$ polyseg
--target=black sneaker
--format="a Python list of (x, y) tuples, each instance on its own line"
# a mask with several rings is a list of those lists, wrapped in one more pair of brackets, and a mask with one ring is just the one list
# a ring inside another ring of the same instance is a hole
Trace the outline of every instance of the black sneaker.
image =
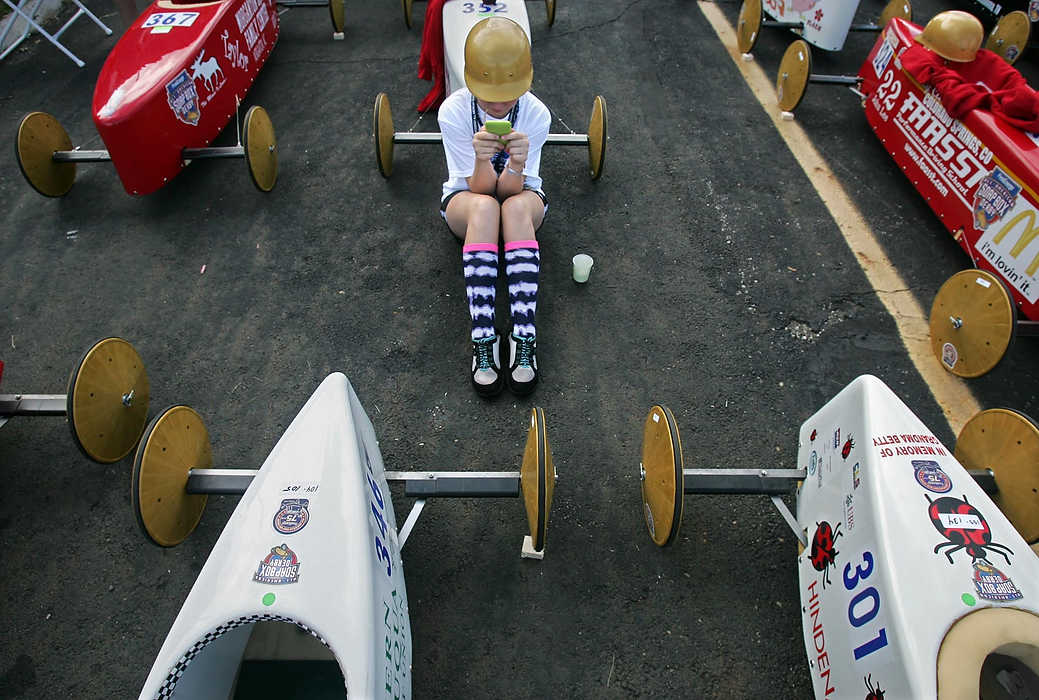
[(502, 363), (500, 336), (497, 335), (472, 342), (473, 357), (471, 370), (473, 387), (480, 396), (491, 397), (499, 394), (504, 385), (504, 375), (502, 371), (503, 361)]
[(510, 333), (509, 340), (511, 360), (507, 377), (510, 390), (515, 394), (519, 396), (530, 394), (534, 389), (538, 381), (536, 351), (536, 338), (532, 336), (528, 337), (524, 336), (518, 337)]

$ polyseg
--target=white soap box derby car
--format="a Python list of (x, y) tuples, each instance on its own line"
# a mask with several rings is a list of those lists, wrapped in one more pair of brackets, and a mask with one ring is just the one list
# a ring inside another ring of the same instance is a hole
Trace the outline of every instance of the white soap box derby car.
[[(183, 540), (199, 522), (207, 493), (244, 493), (199, 575), (156, 658), (140, 698), (233, 698), (244, 658), (322, 659), (336, 665), (335, 683), (353, 698), (410, 697), (412, 644), (407, 596), (400, 551), (428, 496), (518, 496), (522, 490), (533, 534), (524, 541), (524, 556), (541, 558), (555, 477), (541, 409), (533, 409), (523, 464), (520, 472), (386, 472), (372, 425), (346, 377), (336, 372), (325, 379), (302, 408), (259, 470), (213, 469), (208, 434), (196, 411), (177, 405), (159, 414), (148, 426), (134, 459), (132, 498), (140, 525), (155, 543), (169, 547)], [(406, 494), (419, 497), (399, 534), (387, 483), (403, 480)]]
[[(977, 700), (981, 698), (1039, 697), (1039, 558), (1026, 541), (1039, 542), (1039, 427), (1022, 415), (998, 409), (980, 412), (960, 432), (954, 457), (927, 428), (879, 379), (866, 375), (855, 380), (800, 426), (798, 469), (684, 469), (678, 430), (672, 413), (656, 405), (645, 420), (641, 466), (645, 520), (652, 540), (661, 547), (674, 541), (683, 512), (683, 494), (769, 494), (803, 546), (797, 557), (804, 641), (816, 698)], [(796, 518), (780, 498), (796, 487)], [(960, 462), (986, 467), (968, 472)], [(994, 491), (999, 508), (982, 488)]]

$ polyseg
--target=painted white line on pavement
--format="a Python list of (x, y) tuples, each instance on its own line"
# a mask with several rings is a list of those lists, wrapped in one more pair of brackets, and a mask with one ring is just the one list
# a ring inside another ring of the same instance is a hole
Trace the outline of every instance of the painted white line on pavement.
[(742, 61), (734, 30), (718, 6), (713, 2), (698, 0), (697, 5), (712, 26), (753, 93), (786, 143), (837, 224), (854, 256), (882, 302), (895, 321), (902, 340), (914, 365), (930, 389), (955, 435), (981, 408), (964, 380), (944, 370), (932, 352), (927, 315), (917, 302), (873, 235), (862, 215), (805, 133), (796, 122), (782, 120), (773, 83), (755, 61)]

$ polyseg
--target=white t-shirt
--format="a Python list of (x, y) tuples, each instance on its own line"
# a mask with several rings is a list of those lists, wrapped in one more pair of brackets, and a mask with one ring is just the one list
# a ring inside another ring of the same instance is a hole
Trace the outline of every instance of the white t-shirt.
[[(442, 199), (455, 191), (468, 189), (466, 178), (473, 175), (475, 167), (475, 155), (472, 144), (474, 134), (473, 111), (473, 97), (467, 88), (461, 88), (449, 96), (439, 108), (438, 118), (448, 169), (448, 180), (444, 182)], [(513, 129), (527, 135), (529, 142), (528, 156), (523, 170), (524, 178), (524, 188), (542, 192), (542, 180), (539, 176), (541, 150), (547, 138), (551, 124), (551, 114), (547, 107), (528, 91), (520, 97)], [(476, 110), (481, 124), (492, 118), (477, 105)]]

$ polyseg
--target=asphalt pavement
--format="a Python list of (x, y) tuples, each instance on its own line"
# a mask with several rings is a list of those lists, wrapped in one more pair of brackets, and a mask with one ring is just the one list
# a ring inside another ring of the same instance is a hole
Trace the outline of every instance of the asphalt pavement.
[[(371, 115), (376, 93), (389, 94), (398, 130), (436, 130), (435, 117), (414, 112), (430, 84), (416, 79), (424, 4), (416, 4), (416, 27), (406, 31), (397, 1), (348, 2), (345, 41), (332, 42), (325, 9), (295, 8), (282, 13), (279, 42), (245, 101), (266, 107), (277, 131), (281, 174), (271, 194), (257, 191), (240, 161), (195, 162), (166, 187), (148, 197), (127, 196), (110, 164), (81, 164), (75, 187), (63, 199), (44, 199), (25, 183), (13, 156), (17, 124), (31, 110), (52, 112), (82, 148), (103, 148), (89, 113), (94, 82), (114, 41), (81, 19), (63, 37), (87, 63), (82, 69), (35, 37), (0, 65), (0, 202), (0, 348), (4, 392), (61, 393), (78, 356), (97, 338), (118, 334), (134, 343), (147, 364), (154, 412), (173, 403), (189, 404), (203, 415), (212, 438), (215, 466), (257, 468), (312, 391), (332, 370), (346, 373), (373, 422), (388, 469), (518, 470), (529, 409), (542, 406), (559, 476), (543, 562), (518, 557), (526, 520), (519, 501), (443, 501), (429, 504), (403, 552), (412, 614), (414, 696), (444, 698), (809, 698), (812, 688), (800, 630), (795, 540), (766, 497), (688, 497), (678, 541), (663, 551), (650, 542), (641, 514), (638, 470), (643, 419), (657, 402), (675, 412), (688, 467), (796, 468), (798, 426), (858, 374), (882, 378), (950, 447), (956, 437), (907, 354), (894, 325), (816, 193), (751, 93), (694, 1), (560, 0), (552, 28), (540, 3), (529, 3), (537, 95), (553, 110), (557, 132), (585, 131), (595, 94), (608, 103), (609, 137), (603, 178), (592, 183), (581, 148), (546, 149), (541, 168), (551, 207), (541, 232), (542, 272), (538, 311), (540, 384), (533, 397), (480, 400), (469, 386), (468, 320), (458, 246), (437, 214), (444, 159), (438, 146), (397, 147), (393, 178), (384, 180), (375, 167)], [(16, 418), (0, 430), (0, 540), (7, 565), (0, 587), (5, 632), (0, 639), (0, 697), (135, 697), (177, 612), (238, 498), (213, 497), (197, 531), (176, 549), (156, 548), (139, 531), (130, 504), (130, 460), (98, 466), (79, 454), (62, 418)], [(855, 95), (844, 89), (811, 86), (797, 116), (925, 310), (943, 281), (970, 262), (875, 139)], [(996, 370), (969, 383), (980, 403), (1038, 414), (1035, 341), (1019, 338)], [(818, 73), (856, 73), (875, 37), (853, 33), (840, 54), (814, 53)], [(772, 75), (792, 34), (765, 31), (754, 56)], [(581, 251), (596, 258), (588, 284), (571, 281), (570, 258)], [(114, 5), (92, 0), (86, 5), (118, 28)], [(924, 22), (946, 4), (919, 0), (916, 17)], [(861, 0), (863, 19), (879, 14), (881, 0)], [(1026, 54), (1019, 67), (1031, 77), (1039, 56)], [(718, 2), (734, 22), (739, 2)], [(396, 493), (398, 520), (411, 505)], [(233, 126), (219, 140), (234, 143)]]

